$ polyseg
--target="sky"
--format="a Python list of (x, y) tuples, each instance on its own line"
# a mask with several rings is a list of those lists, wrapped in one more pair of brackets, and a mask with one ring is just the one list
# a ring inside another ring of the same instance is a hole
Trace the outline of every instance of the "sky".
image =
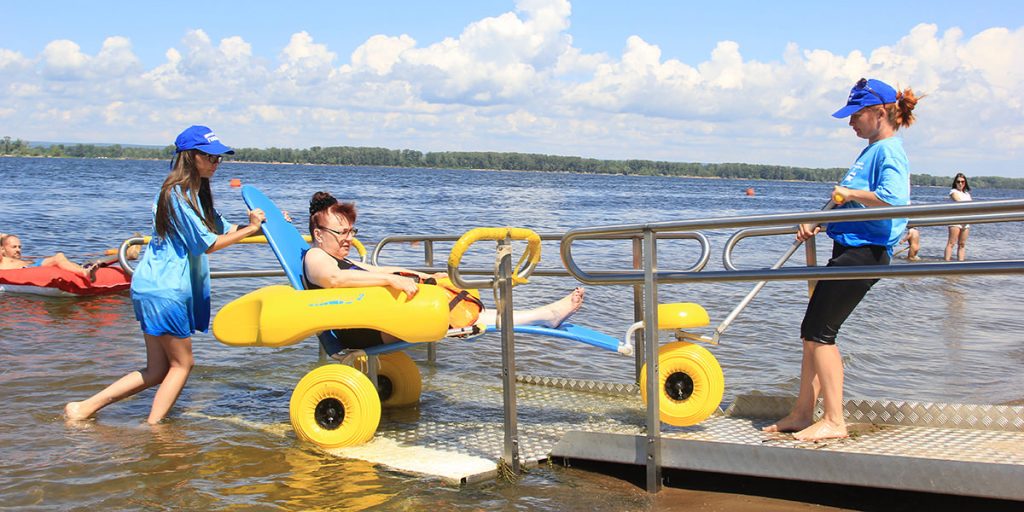
[(916, 106), (916, 124), (900, 131), (915, 173), (1024, 177), (1024, 1), (907, 1), (871, 3), (774, 1), (696, 2), (684, 0), (591, 1), (545, 0), (414, 0), (270, 2), (258, 1), (163, 4), (133, 1), (11, 1), (5, 2), (0, 20), (0, 135), (33, 141), (167, 145), (190, 124), (209, 125), (225, 143), (237, 147), (369, 146), (426, 151), (489, 151), (539, 153), (605, 159), (638, 159), (713, 163), (730, 162), (828, 168), (850, 166), (865, 143), (831, 113), (844, 105), (851, 86), (863, 76), (926, 95)]

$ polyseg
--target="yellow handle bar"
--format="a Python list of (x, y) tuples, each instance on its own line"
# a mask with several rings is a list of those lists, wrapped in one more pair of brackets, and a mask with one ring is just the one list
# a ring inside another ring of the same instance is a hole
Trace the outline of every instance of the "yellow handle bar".
[(528, 262), (528, 266), (534, 266), (540, 261), (541, 253), (541, 239), (538, 234), (528, 228), (497, 227), (493, 228), (475, 228), (467, 232), (454, 244), (449, 257), (448, 264), (450, 268), (458, 268), (464, 254), (473, 243), (483, 240), (491, 240), (498, 241), (506, 239), (527, 241), (527, 248), (516, 267), (512, 276), (513, 284), (525, 284), (527, 279), (519, 276), (518, 272), (524, 261)]

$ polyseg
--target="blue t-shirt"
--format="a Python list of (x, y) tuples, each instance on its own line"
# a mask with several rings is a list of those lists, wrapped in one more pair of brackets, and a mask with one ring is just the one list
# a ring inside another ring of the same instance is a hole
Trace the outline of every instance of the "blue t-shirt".
[[(862, 152), (839, 185), (852, 189), (873, 191), (880, 200), (892, 206), (908, 205), (910, 201), (910, 165), (899, 137), (890, 137), (869, 145)], [(886, 246), (891, 254), (893, 246), (897, 245), (907, 225), (907, 218), (832, 223), (827, 226), (827, 234), (834, 240), (844, 245), (853, 247), (870, 245)], [(865, 206), (854, 201), (848, 201), (839, 208), (864, 208)]]
[[(218, 234), (210, 231), (203, 222), (201, 217), (189, 205), (179, 186), (171, 195), (171, 206), (176, 216), (172, 232), (165, 238), (160, 238), (154, 231), (149, 244), (132, 277), (131, 290), (133, 300), (136, 304), (136, 314), (147, 333), (157, 335), (162, 332), (184, 337), (186, 331), (208, 331), (210, 318), (210, 274), (206, 250), (216, 241)], [(219, 233), (224, 233), (230, 226), (219, 213), (215, 212), (214, 224)], [(159, 193), (154, 202), (153, 210), (155, 215)]]

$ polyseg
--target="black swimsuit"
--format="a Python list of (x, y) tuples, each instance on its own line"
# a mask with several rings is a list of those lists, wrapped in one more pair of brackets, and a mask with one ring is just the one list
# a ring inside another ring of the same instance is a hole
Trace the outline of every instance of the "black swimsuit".
[[(324, 349), (329, 356), (337, 353), (345, 349), (363, 349), (383, 344), (381, 332), (373, 329), (361, 328), (337, 329), (318, 333), (318, 337)], [(345, 259), (335, 258), (338, 263), (338, 268), (342, 270), (366, 270)], [(314, 290), (323, 288), (306, 279), (304, 274), (304, 279), (307, 289)]]

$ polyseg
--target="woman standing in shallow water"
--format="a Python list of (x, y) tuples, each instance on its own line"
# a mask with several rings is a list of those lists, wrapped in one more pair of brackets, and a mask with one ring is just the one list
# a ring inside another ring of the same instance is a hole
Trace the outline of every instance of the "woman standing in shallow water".
[[(839, 329), (877, 279), (819, 280), (810, 299), (801, 327), (803, 350), (799, 396), (789, 415), (763, 429), (767, 432), (794, 432), (797, 439), (808, 441), (848, 437), (843, 411), (843, 364), (836, 342)], [(910, 167), (900, 138), (894, 136), (899, 128), (910, 126), (914, 121), (913, 111), (918, 99), (909, 87), (900, 93), (883, 81), (862, 79), (851, 90), (846, 106), (832, 115), (837, 118), (851, 117), (849, 123), (858, 137), (868, 140), (869, 144), (860, 154), (839, 186), (834, 188), (831, 196), (843, 198), (840, 208), (857, 208), (908, 205), (910, 193)], [(830, 266), (888, 265), (894, 246), (898, 244), (907, 224), (907, 219), (885, 219), (881, 220), (834, 223), (828, 225), (827, 234), (834, 242)], [(820, 226), (801, 225), (796, 238), (802, 242), (820, 232)], [(818, 422), (812, 421), (819, 391), (823, 398), (824, 414)]]
[[(957, 261), (965, 261), (966, 255), (966, 244), (969, 234), (970, 224), (948, 225), (948, 239), (944, 254), (945, 261), (951, 261), (953, 248), (955, 245), (957, 248)], [(973, 201), (969, 190), (971, 190), (966, 177), (963, 173), (957, 173), (953, 181), (949, 195), (952, 200), (957, 202)]]
[(191, 126), (176, 137), (176, 157), (154, 203), (154, 234), (132, 278), (131, 293), (136, 317), (142, 327), (146, 348), (147, 367), (127, 374), (95, 395), (83, 401), (67, 403), (64, 414), (73, 421), (88, 418), (104, 407), (155, 385), (159, 384), (147, 422), (155, 425), (166, 416), (184, 387), (194, 364), (191, 337), (195, 331), (208, 331), (210, 316), (210, 277), (207, 254), (220, 250), (258, 232), (266, 215), (259, 209), (248, 211), (249, 225), (241, 227), (228, 224), (215, 208), (209, 183), (224, 155), (235, 152), (220, 142), (215, 134), (206, 126)]

